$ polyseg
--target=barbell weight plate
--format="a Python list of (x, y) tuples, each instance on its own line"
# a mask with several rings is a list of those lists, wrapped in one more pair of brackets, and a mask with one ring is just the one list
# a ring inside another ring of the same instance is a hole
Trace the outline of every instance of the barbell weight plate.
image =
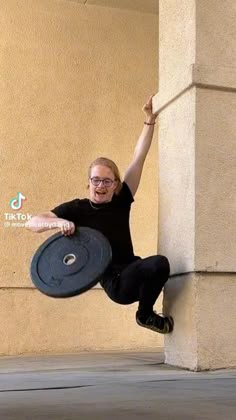
[(60, 233), (57, 233), (48, 238), (38, 249), (34, 255), (31, 262), (30, 271), (32, 281), (37, 288), (43, 293), (52, 297), (63, 298), (75, 296), (85, 292), (98, 283), (112, 259), (112, 253), (110, 244), (106, 237), (100, 232), (94, 229), (87, 227), (80, 227), (72, 236), (65, 236)]

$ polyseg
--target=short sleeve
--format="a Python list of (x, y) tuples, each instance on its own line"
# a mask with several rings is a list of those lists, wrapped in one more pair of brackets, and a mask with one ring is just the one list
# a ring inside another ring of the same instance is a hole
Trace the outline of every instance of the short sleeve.
[(78, 199), (73, 200), (68, 202), (66, 202), (56, 207), (51, 210), (57, 217), (65, 219), (70, 221), (75, 222), (78, 217), (78, 213), (79, 207), (78, 203), (80, 200)]
[(122, 188), (119, 194), (118, 195), (118, 199), (123, 202), (129, 205), (133, 203), (134, 201), (134, 199), (130, 190), (128, 186), (124, 181), (122, 184)]

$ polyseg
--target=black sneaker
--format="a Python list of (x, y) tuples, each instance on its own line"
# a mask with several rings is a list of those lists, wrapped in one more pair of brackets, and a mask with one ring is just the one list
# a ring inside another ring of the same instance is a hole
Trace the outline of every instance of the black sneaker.
[(162, 334), (166, 334), (172, 332), (173, 330), (174, 322), (172, 317), (170, 316), (162, 316), (158, 315), (154, 312), (151, 313), (146, 320), (140, 319), (137, 311), (136, 316), (136, 320), (137, 324), (141, 326), (152, 330)]

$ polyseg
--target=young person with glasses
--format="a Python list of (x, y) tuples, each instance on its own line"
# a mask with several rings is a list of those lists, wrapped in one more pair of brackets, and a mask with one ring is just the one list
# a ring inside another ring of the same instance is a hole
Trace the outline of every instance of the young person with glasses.
[(151, 96), (143, 108), (146, 117), (143, 128), (136, 145), (132, 161), (126, 171), (122, 183), (119, 171), (115, 163), (109, 159), (101, 157), (92, 162), (88, 171), (88, 180), (89, 198), (75, 199), (60, 205), (48, 212), (32, 218), (27, 224), (28, 228), (38, 233), (57, 226), (65, 236), (72, 235), (75, 231), (76, 226), (87, 226), (101, 231), (108, 239), (112, 248), (112, 261), (100, 282), (106, 293), (114, 302), (125, 305), (138, 302), (138, 309), (136, 313), (136, 320), (139, 325), (163, 334), (170, 333), (173, 329), (173, 320), (171, 316), (162, 316), (155, 313), (153, 307), (161, 291), (169, 276), (169, 263), (166, 257), (159, 255), (142, 258), (134, 255), (129, 224), (130, 209), (140, 182), (143, 166), (152, 141), (157, 113), (153, 113), (152, 104)]

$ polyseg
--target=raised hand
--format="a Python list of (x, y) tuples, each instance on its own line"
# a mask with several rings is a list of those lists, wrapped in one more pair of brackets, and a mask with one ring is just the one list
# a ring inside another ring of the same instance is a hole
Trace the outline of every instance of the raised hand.
[(143, 111), (146, 115), (146, 122), (148, 122), (148, 123), (152, 122), (154, 123), (158, 115), (158, 112), (153, 112), (152, 98), (155, 96), (153, 95), (151, 96), (150, 96), (148, 100), (144, 105), (142, 109)]

